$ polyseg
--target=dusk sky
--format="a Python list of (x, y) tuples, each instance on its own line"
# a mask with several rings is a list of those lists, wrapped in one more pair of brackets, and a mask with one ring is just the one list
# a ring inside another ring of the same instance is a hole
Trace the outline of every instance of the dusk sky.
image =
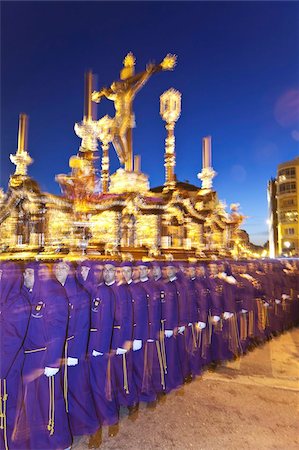
[[(277, 164), (299, 156), (299, 4), (294, 2), (1, 2), (1, 186), (6, 192), (9, 176), (16, 167), (9, 161), (9, 154), (17, 151), (18, 114), (23, 112), (29, 115), (28, 151), (34, 160), (28, 172), (40, 185), (43, 191), (60, 194), (60, 187), (55, 181), (56, 174), (69, 172), (68, 159), (78, 151), (80, 140), (73, 131), (75, 122), (80, 122), (83, 116), (84, 72), (91, 68), (97, 75), (97, 87), (108, 86), (118, 78), (124, 56), (131, 50), (136, 57), (136, 72), (142, 71), (150, 60), (160, 62), (167, 53), (175, 53), (178, 59), (175, 71), (155, 74), (138, 94), (134, 102), (136, 126), (133, 132), (134, 154), (141, 154), (141, 170), (149, 175), (151, 187), (164, 184), (163, 156), (166, 133), (159, 111), (159, 96), (171, 86), (182, 92), (182, 112), (175, 129), (177, 162), (176, 169), (177, 178), (201, 186), (196, 174), (202, 169), (201, 142), (204, 136), (211, 135), (213, 167), (218, 174), (214, 181), (214, 187), (222, 201), (240, 203), (242, 212), (248, 217), (243, 227), (248, 231), (252, 242), (261, 244), (267, 241), (267, 181), (276, 174)], [(114, 115), (112, 102), (105, 100), (98, 105), (98, 118), (106, 114)], [(111, 145), (111, 173), (120, 166)]]

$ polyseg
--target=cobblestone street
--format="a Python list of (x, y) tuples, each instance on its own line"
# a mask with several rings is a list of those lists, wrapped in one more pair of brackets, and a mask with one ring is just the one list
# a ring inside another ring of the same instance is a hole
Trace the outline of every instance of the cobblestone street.
[[(214, 372), (205, 372), (202, 378), (168, 395), (165, 402), (152, 411), (142, 406), (137, 419), (134, 423), (127, 419), (127, 412), (123, 410), (119, 434), (113, 438), (109, 438), (104, 428), (102, 449), (173, 449), (182, 450), (190, 448), (207, 450), (234, 449), (283, 449), (294, 450), (299, 448), (299, 329), (297, 328), (274, 339), (234, 362), (230, 362), (220, 367)], [(76, 440), (72, 448), (78, 450), (86, 449), (88, 440), (85, 436)]]

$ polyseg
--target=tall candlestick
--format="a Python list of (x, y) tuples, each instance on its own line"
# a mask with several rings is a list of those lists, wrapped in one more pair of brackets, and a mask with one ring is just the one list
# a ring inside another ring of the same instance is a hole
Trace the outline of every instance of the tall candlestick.
[(93, 74), (91, 70), (85, 73), (85, 89), (84, 110), (84, 119), (87, 120), (93, 120), (95, 119), (94, 114), (94, 106), (92, 102), (91, 96), (93, 91)]
[(13, 187), (19, 186), (22, 182), (23, 178), (27, 175), (27, 168), (33, 161), (26, 149), (27, 145), (28, 118), (27, 114), (20, 114), (19, 117), (18, 142), (18, 147), (15, 155), (11, 154), (10, 157), (11, 162), (16, 165), (15, 174), (10, 177), (9, 185)]
[(198, 178), (203, 181), (202, 182), (202, 191), (210, 191), (213, 187), (213, 179), (217, 174), (213, 169), (212, 165), (211, 150), (211, 136), (207, 136), (203, 138), (202, 143), (202, 164), (203, 166), (202, 171), (198, 174)]
[(211, 136), (208, 136), (203, 138), (202, 155), (203, 153), (203, 168), (212, 167), (211, 152)]
[(140, 155), (135, 155), (134, 158), (134, 171), (139, 173), (141, 168), (140, 160), (140, 158), (141, 160)]
[(18, 153), (22, 152), (26, 150), (27, 142), (27, 136), (28, 120), (28, 116), (25, 114), (21, 113), (19, 116), (19, 121), (18, 140), (18, 147), (17, 151)]

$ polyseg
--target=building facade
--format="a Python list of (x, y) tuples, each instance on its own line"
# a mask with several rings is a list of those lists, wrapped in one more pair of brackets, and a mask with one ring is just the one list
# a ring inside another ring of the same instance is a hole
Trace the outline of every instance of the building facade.
[(299, 212), (299, 156), (293, 160), (279, 164), (277, 171), (277, 176), (275, 180), (271, 180), (268, 185), (268, 196), (270, 217), (269, 218), (269, 229), (270, 233), (269, 237), (270, 249), (272, 249), (270, 256), (299, 256), (299, 224), (298, 220)]

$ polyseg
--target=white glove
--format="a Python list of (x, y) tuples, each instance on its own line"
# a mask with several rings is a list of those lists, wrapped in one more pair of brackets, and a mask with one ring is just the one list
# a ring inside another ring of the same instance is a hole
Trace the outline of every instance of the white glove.
[(269, 305), (269, 303), (265, 302), (264, 301), (264, 306), (268, 307)]
[(290, 296), (286, 294), (282, 294), (282, 299), (285, 300), (290, 298)]
[(44, 376), (45, 374), (48, 378), (49, 377), (56, 375), (59, 371), (59, 368), (55, 368), (45, 367), (44, 372)]
[(103, 356), (103, 353), (99, 352), (95, 350), (92, 351), (92, 356), (96, 357), (99, 356)]
[(132, 347), (133, 351), (137, 351), (141, 349), (142, 347), (142, 340), (133, 340), (133, 345)]
[(67, 366), (76, 366), (79, 362), (79, 360), (77, 358), (69, 357), (67, 359)]
[(236, 279), (232, 276), (227, 276), (225, 279), (225, 281), (229, 283), (230, 284), (235, 284), (237, 283)]
[(169, 338), (173, 336), (173, 330), (165, 330), (165, 335), (168, 339)]
[(188, 324), (189, 327), (193, 325), (192, 324), (191, 322), (189, 323)]
[(206, 328), (206, 323), (200, 321), (198, 322), (197, 323), (198, 328), (202, 329), (201, 330), (205, 328)]
[(216, 315), (211, 317), (213, 318), (212, 319), (214, 323), (216, 323), (220, 321), (220, 317)]
[(148, 340), (146, 341), (151, 343), (155, 341), (152, 339), (146, 339)]
[(223, 314), (223, 318), (226, 320), (232, 317), (232, 314), (229, 312), (224, 312)]
[(241, 312), (244, 314), (248, 312), (246, 309), (242, 309)]
[(178, 327), (178, 333), (183, 334), (185, 330), (185, 326), (180, 326), (182, 327)]
[(117, 348), (116, 351), (116, 355), (122, 355), (126, 353), (127, 351), (126, 349), (122, 348)]
[(218, 273), (218, 278), (223, 280), (226, 279), (227, 275), (225, 272), (220, 272), (222, 273)]
[(281, 300), (277, 299), (275, 299), (275, 303), (278, 304), (282, 303), (281, 302)]

